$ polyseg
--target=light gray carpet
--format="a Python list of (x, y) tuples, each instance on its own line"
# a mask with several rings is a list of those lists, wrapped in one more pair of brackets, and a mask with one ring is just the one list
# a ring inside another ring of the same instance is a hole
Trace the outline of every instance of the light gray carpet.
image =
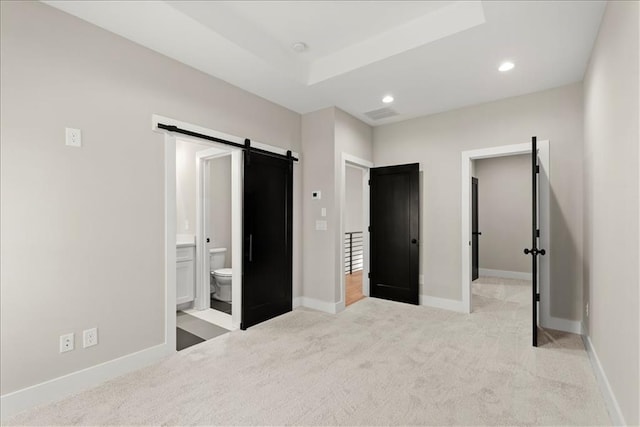
[(530, 347), (530, 287), (518, 281), (484, 279), (482, 284), (474, 284), (474, 313), (470, 315), (367, 298), (356, 303), (337, 316), (306, 310), (299, 310), (245, 331), (230, 332), (190, 348), (158, 364), (124, 376), (60, 402), (21, 414), (9, 420), (10, 424), (64, 425), (69, 424), (92, 425), (119, 424), (136, 425), (217, 425), (603, 425), (611, 424), (579, 336), (555, 332), (543, 332), (544, 346), (537, 348)]

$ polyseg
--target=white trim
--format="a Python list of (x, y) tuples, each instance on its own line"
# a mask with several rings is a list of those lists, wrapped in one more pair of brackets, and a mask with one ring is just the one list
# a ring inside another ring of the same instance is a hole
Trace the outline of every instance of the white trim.
[(586, 351), (588, 355), (602, 394), (603, 396), (613, 425), (620, 426), (625, 426), (626, 422), (620, 407), (603, 368), (598, 357), (594, 347), (588, 335), (583, 335), (582, 337)]
[(582, 335), (582, 322), (576, 320), (572, 320), (550, 316), (546, 320), (544, 326), (546, 328), (561, 331)]
[(157, 362), (175, 352), (175, 341), (173, 346), (165, 343), (136, 352), (47, 381), (13, 392), (1, 396), (0, 403), (2, 408), (1, 415), (3, 420), (22, 411), (38, 405), (60, 400), (66, 397), (82, 391), (113, 378), (144, 367)]
[(320, 311), (325, 312), (331, 314), (336, 314), (340, 311), (339, 308), (339, 303), (328, 302), (308, 297), (296, 297), (293, 301), (294, 308), (303, 307)]
[[(165, 327), (165, 344), (174, 352), (176, 352), (176, 270), (176, 248), (177, 218), (176, 195), (176, 147), (175, 140), (166, 134), (164, 138), (165, 158), (165, 182), (164, 189), (165, 207), (164, 211), (165, 215)], [(173, 203), (168, 203), (168, 198), (169, 194)]]
[(362, 196), (363, 252), (362, 289), (363, 296), (369, 296), (369, 281), (368, 277), (369, 269), (369, 235), (368, 231), (369, 221), (369, 185), (368, 185), (370, 170), (373, 166), (372, 162), (343, 152), (341, 154), (338, 185), (338, 197), (339, 227), (337, 227), (336, 244), (337, 269), (339, 286), (340, 286), (339, 299), (336, 305), (336, 312), (344, 311), (346, 298), (345, 275), (344, 232), (345, 234), (346, 210), (346, 166), (358, 168), (362, 170)]
[(231, 185), (231, 193), (232, 197), (231, 202), (231, 216), (239, 220), (232, 220), (232, 275), (233, 279), (232, 290), (232, 325), (233, 329), (239, 328), (241, 323), (242, 279), (242, 229), (243, 225), (241, 220), (243, 213), (243, 159), (242, 152), (238, 150), (231, 153), (231, 172), (232, 176)]
[[(462, 271), (461, 280), (462, 302), (467, 313), (472, 312), (471, 289), (471, 217), (470, 213), (471, 205), (471, 178), (473, 166), (473, 160), (531, 153), (531, 143), (523, 143), (465, 151), (461, 152), (461, 257)], [(550, 152), (548, 140), (538, 141), (538, 154), (541, 171), (539, 175), (539, 218), (542, 234), (540, 238), (540, 246), (549, 250), (550, 246), (550, 184), (549, 180), (550, 172)], [(541, 326), (546, 327), (552, 322), (550, 312), (550, 256), (540, 257), (539, 268), (539, 278), (541, 298), (539, 316)]]
[(435, 308), (448, 310), (463, 313), (468, 313), (466, 307), (463, 301), (459, 300), (455, 300), (425, 295), (419, 295), (420, 305)]
[(532, 273), (511, 271), (488, 269), (480, 268), (479, 271), (479, 275), (482, 276), (497, 277), (502, 278), (522, 280), (527, 280), (532, 281)]

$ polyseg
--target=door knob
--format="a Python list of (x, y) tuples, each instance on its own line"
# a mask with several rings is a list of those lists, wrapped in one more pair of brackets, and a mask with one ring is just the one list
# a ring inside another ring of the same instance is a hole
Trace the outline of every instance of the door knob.
[(411, 240), (412, 245), (413, 244), (417, 244), (418, 243), (417, 238), (416, 240), (415, 238)]

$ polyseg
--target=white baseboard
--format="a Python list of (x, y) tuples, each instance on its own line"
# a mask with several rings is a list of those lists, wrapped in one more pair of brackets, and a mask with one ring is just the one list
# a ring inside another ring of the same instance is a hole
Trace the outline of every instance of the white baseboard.
[(605, 372), (600, 362), (596, 352), (588, 335), (583, 335), (582, 338), (596, 377), (602, 393), (613, 425), (618, 426), (626, 426), (625, 420), (619, 405), (608, 380)]
[(479, 268), (479, 275), (482, 276), (498, 277), (503, 278), (522, 280), (532, 280), (532, 275), (531, 273), (511, 271), (489, 269)]
[(436, 297), (425, 295), (420, 295), (420, 305), (443, 309), (453, 311), (464, 313), (468, 313), (462, 301)]
[(300, 306), (324, 312), (332, 314), (337, 314), (340, 310), (340, 303), (336, 303), (328, 302), (308, 297), (295, 297), (293, 303), (293, 307), (300, 307)]
[(175, 352), (175, 349), (169, 349), (165, 343), (87, 368), (22, 389), (0, 396), (0, 403), (2, 410), (1, 416), (3, 420), (22, 411), (44, 404), (56, 401), (89, 388), (116, 377), (152, 364)]
[(551, 316), (547, 318), (543, 318), (541, 315), (540, 319), (540, 323), (542, 327), (551, 329), (561, 331), (582, 335), (582, 322), (574, 320), (559, 318)]

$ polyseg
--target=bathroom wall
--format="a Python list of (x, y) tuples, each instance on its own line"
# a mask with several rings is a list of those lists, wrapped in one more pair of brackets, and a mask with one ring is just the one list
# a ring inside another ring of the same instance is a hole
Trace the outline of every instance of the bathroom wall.
[(478, 199), (479, 230), (482, 234), (479, 239), (479, 268), (484, 269), (531, 273), (531, 259), (523, 254), (523, 248), (530, 246), (531, 236), (531, 156), (527, 154), (477, 160), (474, 161), (474, 175), (478, 180)]
[(205, 144), (200, 144), (178, 140), (177, 139), (176, 144), (176, 221), (177, 225), (176, 230), (176, 235), (188, 235), (195, 236), (196, 230), (196, 152), (211, 148)]
[[(210, 173), (207, 197), (210, 201), (209, 210), (208, 236), (211, 240), (207, 248), (222, 247), (227, 248), (225, 267), (231, 267), (232, 254), (231, 247), (231, 159), (229, 155), (209, 160)], [(176, 172), (177, 234), (194, 236), (196, 232), (197, 215), (196, 208), (196, 154), (200, 151), (210, 149), (212, 145), (176, 140)]]
[(231, 267), (232, 257), (231, 224), (231, 156), (223, 156), (225, 157), (216, 158), (209, 161), (210, 172), (208, 194), (210, 202), (209, 207), (209, 231), (208, 236), (211, 240), (208, 245), (209, 248), (220, 247), (227, 248), (225, 263), (225, 267)]

